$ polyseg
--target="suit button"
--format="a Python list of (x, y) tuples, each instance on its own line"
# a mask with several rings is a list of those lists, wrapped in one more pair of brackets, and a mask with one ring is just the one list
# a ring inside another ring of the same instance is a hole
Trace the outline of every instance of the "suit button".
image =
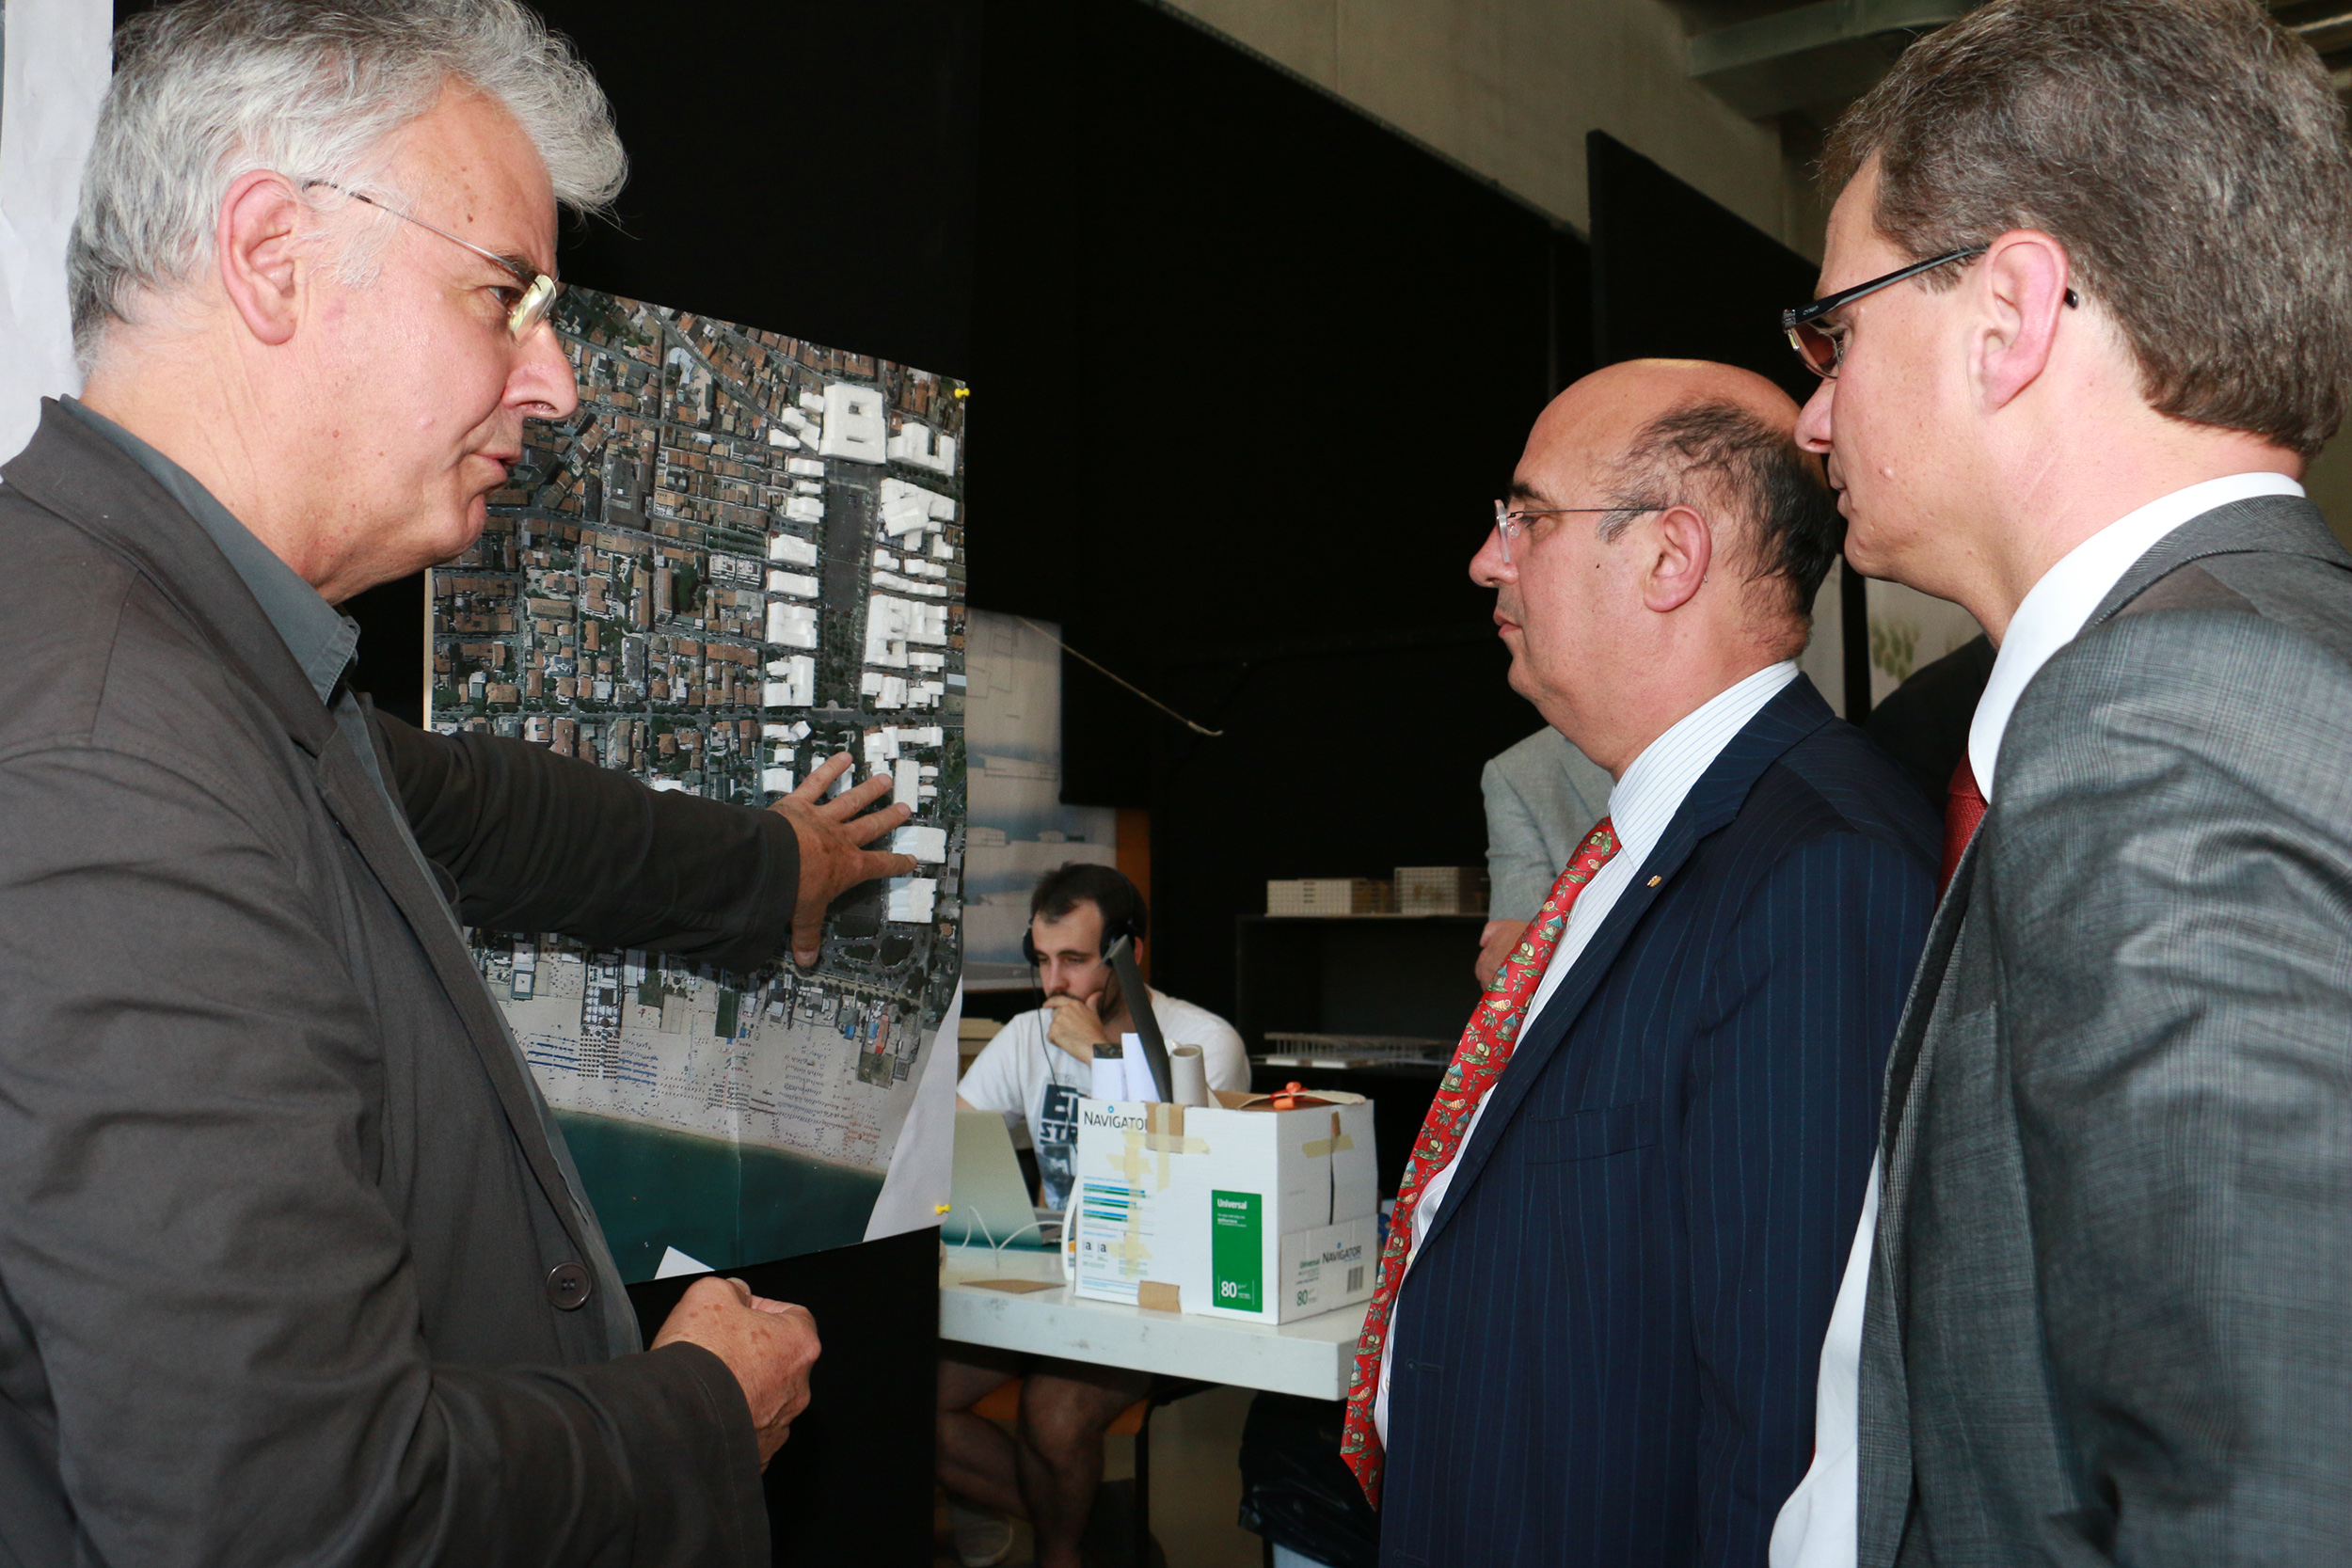
[(559, 1309), (568, 1311), (577, 1309), (589, 1300), (593, 1292), (593, 1280), (590, 1273), (581, 1263), (567, 1261), (555, 1266), (548, 1275), (546, 1289), (550, 1303)]

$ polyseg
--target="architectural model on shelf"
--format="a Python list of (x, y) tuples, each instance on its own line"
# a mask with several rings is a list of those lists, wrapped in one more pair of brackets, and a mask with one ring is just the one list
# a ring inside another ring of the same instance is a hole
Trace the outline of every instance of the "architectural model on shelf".
[(754, 807), (771, 803), (835, 751), (857, 757), (856, 780), (885, 771), (915, 815), (892, 846), (919, 861), (918, 875), (859, 889), (834, 907), (816, 970), (721, 974), (639, 952), (593, 952), (543, 934), (473, 932), (475, 954), (564, 1126), (626, 1278), (651, 1278), (670, 1251), (720, 1269), (860, 1240), (961, 966), (960, 886), (965, 835), (962, 385), (924, 372), (670, 309), (574, 288), (550, 317), (578, 373), (581, 404), (565, 421), (529, 426), (528, 445), (474, 549), (432, 573), (431, 725), (492, 730), (632, 774), (654, 786)]

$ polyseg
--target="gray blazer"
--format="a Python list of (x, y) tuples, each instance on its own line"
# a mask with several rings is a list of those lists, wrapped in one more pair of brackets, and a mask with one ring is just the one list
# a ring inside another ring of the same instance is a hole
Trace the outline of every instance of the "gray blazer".
[(2144, 557), (2026, 689), (2006, 732), (1994, 800), (1938, 913), (1889, 1062), (1882, 1197), (1865, 1322), (1861, 1387), (1860, 1565), (2319, 1563), (2352, 1553), (2352, 562), (2305, 500), (2268, 497), (2229, 504), (2183, 526)]
[[(753, 1427), (739, 1386), (719, 1358), (689, 1345), (610, 1358), (631, 1318), (585, 1266), (598, 1243), (572, 1201), (525, 1073), (442, 900), (351, 744), (215, 545), (141, 467), (94, 430), (52, 407), (0, 494), (0, 1563), (765, 1563), (770, 1553)], [(578, 932), (602, 944), (686, 927), (709, 954), (775, 948), (798, 863), (756, 813), (695, 801), (687, 815), (625, 778), (513, 742), (431, 736), (378, 718), (370, 729), (433, 867), (474, 918)], [(699, 886), (678, 882), (663, 847), (700, 837), (715, 853)]]
[(1548, 727), (1530, 736), (1487, 761), (1482, 772), (1490, 879), (1489, 918), (1523, 921), (1532, 919), (1580, 842), (1606, 812), (1613, 783), (1609, 775), (1555, 730)]

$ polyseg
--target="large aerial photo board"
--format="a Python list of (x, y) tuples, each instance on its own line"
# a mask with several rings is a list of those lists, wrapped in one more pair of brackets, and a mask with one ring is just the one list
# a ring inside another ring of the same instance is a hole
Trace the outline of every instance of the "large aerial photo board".
[(580, 407), (562, 423), (538, 425), (473, 550), (432, 573), (429, 721), (437, 730), (487, 729), (632, 774), (654, 786), (755, 807), (771, 802), (835, 751), (853, 753), (857, 780), (886, 771), (915, 816), (892, 845), (918, 860), (918, 875), (860, 888), (834, 907), (817, 969), (726, 974), (641, 952), (596, 952), (543, 933), (473, 931), (474, 952), (564, 1131), (626, 1280), (773, 1259), (861, 1240), (959, 976), (965, 821), (963, 485), (964, 387), (946, 377), (686, 312), (573, 289), (550, 318), (579, 373)]

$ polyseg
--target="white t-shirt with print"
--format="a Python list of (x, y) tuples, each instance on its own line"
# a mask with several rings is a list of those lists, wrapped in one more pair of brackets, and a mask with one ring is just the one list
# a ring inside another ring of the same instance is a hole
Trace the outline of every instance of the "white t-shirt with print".
[[(959, 1085), (958, 1095), (970, 1106), (1021, 1117), (1044, 1159), (1042, 1131), (1047, 1092), (1057, 1085), (1083, 1098), (1092, 1087), (1092, 1067), (1047, 1039), (1051, 1009), (1041, 1007), (1017, 1016), (979, 1052)], [(1152, 990), (1150, 993), (1152, 1010), (1168, 1047), (1195, 1046), (1201, 1050), (1208, 1086), (1213, 1090), (1246, 1091), (1249, 1084), (1249, 1061), (1242, 1039), (1227, 1022), (1205, 1009)]]

